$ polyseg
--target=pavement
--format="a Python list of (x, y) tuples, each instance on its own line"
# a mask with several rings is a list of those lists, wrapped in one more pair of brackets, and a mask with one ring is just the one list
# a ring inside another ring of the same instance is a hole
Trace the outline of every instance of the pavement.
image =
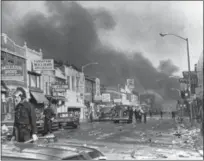
[(55, 135), (59, 138), (59, 142), (76, 143), (82, 144), (86, 146), (91, 146), (98, 149), (106, 155), (110, 159), (128, 160), (143, 159), (179, 159), (183, 160), (190, 159), (203, 160), (203, 146), (199, 146), (196, 150), (193, 143), (189, 141), (190, 135), (192, 134), (196, 134), (197, 131), (189, 132), (187, 138), (179, 137), (173, 135), (178, 128), (177, 123), (169, 117), (165, 116), (162, 120), (159, 117), (147, 118), (147, 124), (142, 123), (138, 124), (135, 123), (131, 124), (115, 124), (111, 122), (102, 122), (86, 123), (82, 123), (78, 129), (66, 129), (55, 132)]

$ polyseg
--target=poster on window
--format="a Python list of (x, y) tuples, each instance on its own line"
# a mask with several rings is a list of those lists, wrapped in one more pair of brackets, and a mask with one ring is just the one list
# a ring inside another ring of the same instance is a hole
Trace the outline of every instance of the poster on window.
[(18, 65), (4, 65), (6, 66), (2, 66), (1, 71), (2, 80), (15, 80), (22, 81), (23, 83), (24, 79), (24, 75), (22, 66)]

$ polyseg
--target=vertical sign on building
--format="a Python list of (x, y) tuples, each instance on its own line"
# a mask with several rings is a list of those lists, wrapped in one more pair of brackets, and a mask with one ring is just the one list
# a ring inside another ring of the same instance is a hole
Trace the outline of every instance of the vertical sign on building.
[(134, 90), (134, 79), (127, 79), (127, 85), (128, 89), (132, 90), (133, 88)]
[(95, 81), (96, 83), (96, 96), (100, 96), (101, 95), (100, 92), (100, 79), (98, 78), (97, 77)]
[(100, 87), (100, 80), (101, 79), (97, 78), (95, 80), (96, 87), (95, 100), (101, 100), (101, 96)]

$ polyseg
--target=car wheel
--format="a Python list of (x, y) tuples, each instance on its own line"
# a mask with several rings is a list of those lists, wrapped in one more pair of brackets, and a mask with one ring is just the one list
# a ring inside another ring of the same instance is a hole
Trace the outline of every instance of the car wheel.
[(78, 126), (76, 125), (71, 126), (76, 129)]

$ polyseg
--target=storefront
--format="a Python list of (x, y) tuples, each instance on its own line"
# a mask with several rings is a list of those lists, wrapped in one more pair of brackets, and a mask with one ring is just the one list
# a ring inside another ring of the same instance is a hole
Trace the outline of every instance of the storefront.
[(1, 38), (1, 48), (1, 92), (2, 96), (1, 106), (4, 107), (0, 110), (2, 110), (2, 119), (14, 119), (14, 109), (15, 105), (14, 103), (13, 94), (16, 90), (19, 87), (23, 87), (27, 94), (28, 94), (27, 86), (26, 69), (26, 51), (24, 47), (19, 46), (5, 34), (2, 33)]

